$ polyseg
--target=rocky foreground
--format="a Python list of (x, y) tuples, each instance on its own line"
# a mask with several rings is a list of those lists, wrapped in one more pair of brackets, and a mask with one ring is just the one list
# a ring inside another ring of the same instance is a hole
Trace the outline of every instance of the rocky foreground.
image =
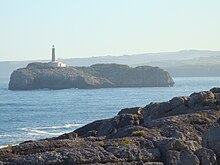
[(120, 111), (117, 116), (109, 119), (99, 120), (84, 126), (70, 133), (64, 134), (58, 137), (36, 141), (27, 141), (15, 146), (9, 146), (0, 150), (0, 161), (5, 164), (14, 164), (18, 165), (29, 164), (59, 164), (63, 165), (84, 164), (102, 164), (111, 165), (115, 164), (146, 165), (216, 165), (220, 163), (220, 88), (214, 88), (209, 91), (205, 91), (191, 94), (189, 97), (176, 97), (166, 102), (156, 103), (152, 103), (144, 107), (127, 108)]
[(126, 65), (112, 64), (99, 64), (93, 65), (89, 67), (67, 67), (63, 68), (59, 67), (49, 67), (47, 63), (31, 63), (25, 68), (18, 69), (11, 74), (9, 85), (9, 90), (22, 90), (41, 89), (45, 88), (52, 89), (58, 89), (77, 88), (81, 89), (96, 88), (103, 88), (126, 87), (166, 87), (173, 86), (174, 82), (172, 78), (169, 73), (157, 67), (143, 66), (132, 68)]

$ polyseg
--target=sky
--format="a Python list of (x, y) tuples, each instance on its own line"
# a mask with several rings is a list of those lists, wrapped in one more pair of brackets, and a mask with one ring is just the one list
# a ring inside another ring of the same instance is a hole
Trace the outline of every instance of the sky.
[(81, 58), (85, 57), (110, 55), (115, 56), (154, 52), (164, 52), (193, 49), (204, 50), (219, 50), (220, 42), (220, 0), (0, 0), (0, 61), (35, 60), (39, 60), (50, 59), (52, 45), (55, 45), (57, 58)]

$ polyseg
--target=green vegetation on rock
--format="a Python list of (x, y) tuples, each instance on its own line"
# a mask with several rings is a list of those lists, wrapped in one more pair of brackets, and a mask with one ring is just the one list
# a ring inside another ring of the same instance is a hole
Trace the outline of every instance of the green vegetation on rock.
[(146, 134), (146, 132), (144, 131), (135, 131), (130, 134), (133, 136), (145, 136)]

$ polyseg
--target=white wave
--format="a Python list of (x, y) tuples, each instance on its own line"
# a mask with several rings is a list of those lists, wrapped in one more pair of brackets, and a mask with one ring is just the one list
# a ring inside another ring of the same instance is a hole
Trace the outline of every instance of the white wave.
[(0, 149), (3, 148), (7, 147), (9, 145), (4, 145), (6, 146), (0, 146)]
[(55, 132), (51, 133), (53, 132), (46, 132), (38, 131), (35, 131), (27, 133), (27, 136), (33, 137), (34, 136), (43, 137), (47, 137), (44, 135), (46, 135), (49, 136), (47, 135), (54, 136), (58, 136), (65, 133), (66, 132), (59, 132), (53, 133)]
[(22, 130), (28, 132), (27, 135), (31, 135), (35, 136), (42, 135), (58, 135), (63, 132), (53, 132), (55, 131), (51, 132), (47, 131), (34, 128), (21, 128), (18, 130)]
[(28, 131), (33, 130), (39, 130), (52, 129), (56, 129), (69, 128), (82, 126), (82, 124), (63, 124), (65, 125), (58, 126), (54, 126), (40, 127), (32, 127), (34, 128), (28, 127), (22, 128), (18, 128), (18, 130)]
[(2, 148), (8, 147), (10, 145), (10, 146), (14, 146), (18, 144), (10, 144), (8, 145), (6, 145), (0, 146), (0, 150)]
[(38, 129), (26, 128), (21, 128), (21, 130), (23, 130), (27, 132), (26, 136), (31, 137), (36, 136), (41, 137), (45, 137), (49, 135), (52, 136), (57, 136), (65, 133), (67, 132), (61, 131), (63, 132), (58, 131), (60, 132), (56, 131), (54, 131), (50, 132), (52, 131), (47, 131)]
[(28, 131), (32, 128), (17, 128), (17, 130)]
[(83, 125), (81, 124), (65, 124), (61, 126), (57, 126), (45, 127), (39, 127), (40, 130), (40, 128), (43, 129), (55, 129), (68, 128), (77, 127)]
[[(49, 137), (53, 137), (61, 135), (70, 131), (69, 129), (76, 127), (78, 127), (82, 125), (83, 124), (66, 124), (62, 125), (53, 126), (37, 127), (30, 127), (18, 128), (16, 129), (21, 131), (23, 132), (18, 132), (18, 134), (0, 134), (0, 140), (1, 138), (4, 139), (4, 138), (13, 139), (11, 140), (17, 142), (20, 141), (24, 141), (30, 139), (37, 139)], [(0, 146), (0, 148), (6, 147), (8, 146)]]
[(7, 135), (0, 135), (0, 138), (15, 138), (19, 137), (19, 134), (13, 135), (5, 134)]
[(12, 137), (12, 135), (0, 135), (0, 138), (8, 137)]
[(34, 129), (30, 129), (29, 131), (37, 134), (48, 134), (48, 132)]

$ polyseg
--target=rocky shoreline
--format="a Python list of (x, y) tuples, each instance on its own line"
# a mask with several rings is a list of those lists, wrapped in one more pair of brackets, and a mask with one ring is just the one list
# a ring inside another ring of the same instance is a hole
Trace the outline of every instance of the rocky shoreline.
[(49, 67), (47, 63), (31, 63), (25, 68), (18, 69), (11, 74), (9, 85), (9, 90), (23, 90), (42, 89), (46, 88), (51, 89), (60, 89), (77, 88), (81, 89), (102, 88), (132, 87), (166, 87), (173, 86), (174, 82), (172, 78), (169, 73), (157, 67), (141, 66), (133, 68), (126, 65), (112, 64), (96, 64), (89, 67)]
[(29, 164), (46, 164), (50, 165), (58, 164), (62, 165), (83, 164), (95, 164), (99, 165), (103, 164), (110, 165), (116, 164), (129, 165), (192, 165), (215, 165), (220, 164), (220, 88), (212, 88), (211, 90), (194, 93), (189, 96), (185, 96), (175, 97), (167, 102), (151, 103), (143, 107), (126, 108), (122, 110), (113, 118), (95, 121), (80, 128), (72, 132), (61, 135), (62, 136), (36, 141), (27, 141), (15, 146), (10, 146), (0, 149), (0, 164), (14, 164), (18, 165)]

